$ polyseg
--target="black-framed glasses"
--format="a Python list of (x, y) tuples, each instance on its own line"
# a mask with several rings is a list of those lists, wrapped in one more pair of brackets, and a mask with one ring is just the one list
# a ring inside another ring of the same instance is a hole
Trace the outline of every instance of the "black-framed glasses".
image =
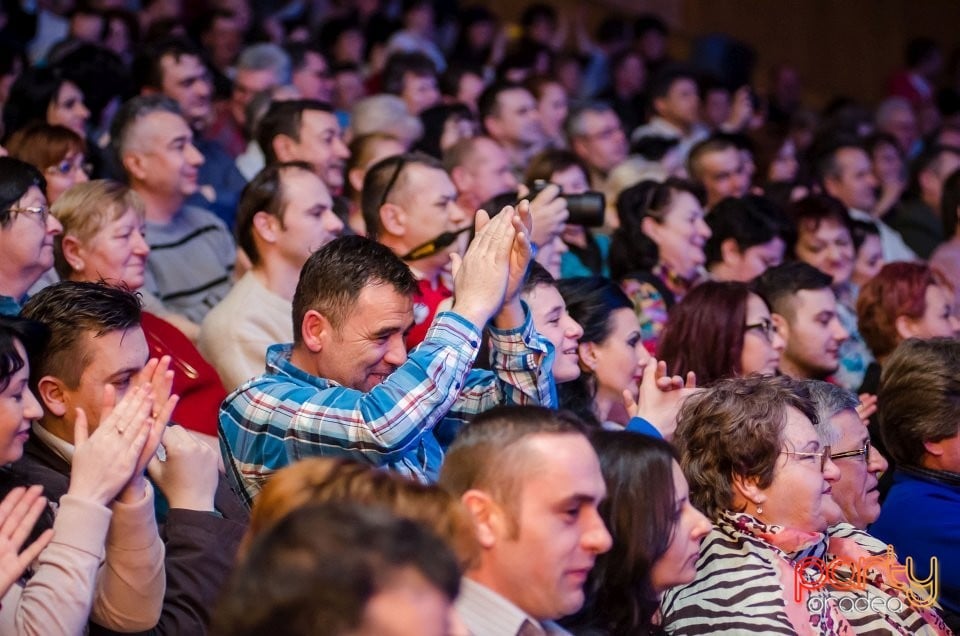
[(407, 162), (407, 158), (401, 155), (398, 159), (395, 169), (384, 190), (379, 202), (378, 211), (387, 202), (387, 198), (395, 185)]
[(863, 457), (865, 462), (869, 463), (871, 455), (871, 449), (872, 447), (869, 439), (867, 439), (862, 448), (854, 450), (835, 453), (830, 456), (832, 460), (855, 457)]
[(772, 342), (776, 329), (770, 318), (763, 317), (756, 323), (748, 324), (744, 326), (744, 331), (757, 330), (765, 337), (768, 342)]
[(834, 458), (831, 454), (831, 446), (824, 446), (820, 452), (808, 452), (783, 450), (782, 453), (788, 455), (802, 457), (817, 457), (820, 461), (820, 471), (821, 473), (825, 472), (826, 460)]
[(50, 214), (50, 208), (46, 205), (38, 205), (40, 206), (18, 207), (11, 207), (8, 210), (11, 215), (28, 214), (39, 219), (41, 224), (45, 227)]

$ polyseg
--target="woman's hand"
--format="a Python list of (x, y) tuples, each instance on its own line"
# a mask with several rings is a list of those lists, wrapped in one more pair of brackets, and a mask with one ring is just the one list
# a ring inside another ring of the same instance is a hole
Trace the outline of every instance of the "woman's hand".
[(857, 413), (864, 425), (868, 425), (871, 416), (877, 412), (877, 406), (878, 400), (876, 395), (868, 393), (863, 393), (858, 396), (860, 400), (860, 404), (856, 408)]
[(19, 550), (47, 505), (47, 499), (41, 495), (43, 486), (36, 485), (29, 488), (15, 488), (0, 502), (0, 597), (4, 596), (12, 584), (17, 581), (26, 569), (53, 538), (54, 529), (48, 529), (20, 553)]
[(666, 440), (672, 439), (676, 426), (677, 415), (684, 399), (696, 390), (696, 377), (694, 372), (689, 372), (685, 380), (680, 375), (668, 376), (665, 362), (651, 358), (644, 369), (643, 377), (639, 386), (639, 401), (634, 401), (632, 394), (628, 389), (623, 391), (624, 405), (629, 416), (643, 418), (656, 428)]

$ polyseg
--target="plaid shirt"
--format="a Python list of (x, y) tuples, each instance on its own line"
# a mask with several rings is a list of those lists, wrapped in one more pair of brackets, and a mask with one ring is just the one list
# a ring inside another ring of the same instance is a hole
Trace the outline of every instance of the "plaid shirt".
[(463, 424), (480, 412), (501, 404), (538, 404), (553, 408), (557, 402), (552, 374), (553, 346), (534, 331), (527, 309), (523, 326), (506, 331), (491, 328), (493, 371), (471, 370), (482, 336), (472, 324), (453, 312), (440, 312), (425, 339), (393, 374), (367, 393), (307, 373), (290, 363), (291, 345), (272, 345), (267, 352), (267, 372), (237, 388), (222, 404), (219, 417), (221, 446), (229, 463), (228, 475), (250, 504), (272, 472), (304, 457), (343, 455), (389, 468), (422, 481), (436, 481), (445, 448)]

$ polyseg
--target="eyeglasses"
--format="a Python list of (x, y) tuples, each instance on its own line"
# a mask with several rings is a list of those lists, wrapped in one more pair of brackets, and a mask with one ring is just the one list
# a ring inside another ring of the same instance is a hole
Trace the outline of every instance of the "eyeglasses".
[(825, 468), (827, 460), (832, 458), (830, 446), (824, 446), (820, 452), (811, 452), (789, 451), (785, 450), (780, 452), (787, 455), (802, 457), (817, 457), (820, 461), (820, 471), (821, 473), (825, 472)]
[(865, 442), (862, 448), (855, 450), (841, 452), (833, 454), (830, 456), (832, 460), (854, 457), (863, 457), (866, 463), (870, 463), (871, 452), (870, 454), (871, 446), (870, 440), (868, 438)]
[(8, 210), (11, 215), (26, 214), (35, 215), (40, 221), (41, 225), (46, 226), (50, 213), (50, 208), (44, 204), (39, 206), (21, 207), (12, 207)]
[(772, 342), (774, 334), (776, 333), (776, 329), (770, 318), (763, 318), (755, 323), (744, 325), (744, 331), (757, 330), (763, 335), (768, 342)]
[(399, 156), (396, 167), (384, 190), (379, 203), (378, 210), (387, 202), (387, 198), (391, 192), (407, 162), (406, 156)]
[(89, 177), (92, 172), (92, 164), (85, 162), (76, 162), (65, 159), (56, 164), (50, 166), (44, 171), (50, 174), (59, 174), (64, 176), (81, 171)]

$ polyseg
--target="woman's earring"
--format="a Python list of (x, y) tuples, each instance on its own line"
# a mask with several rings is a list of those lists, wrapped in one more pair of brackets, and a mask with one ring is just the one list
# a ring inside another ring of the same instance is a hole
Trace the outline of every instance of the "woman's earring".
[(763, 514), (763, 510), (762, 505), (757, 505), (757, 515), (759, 515)]

